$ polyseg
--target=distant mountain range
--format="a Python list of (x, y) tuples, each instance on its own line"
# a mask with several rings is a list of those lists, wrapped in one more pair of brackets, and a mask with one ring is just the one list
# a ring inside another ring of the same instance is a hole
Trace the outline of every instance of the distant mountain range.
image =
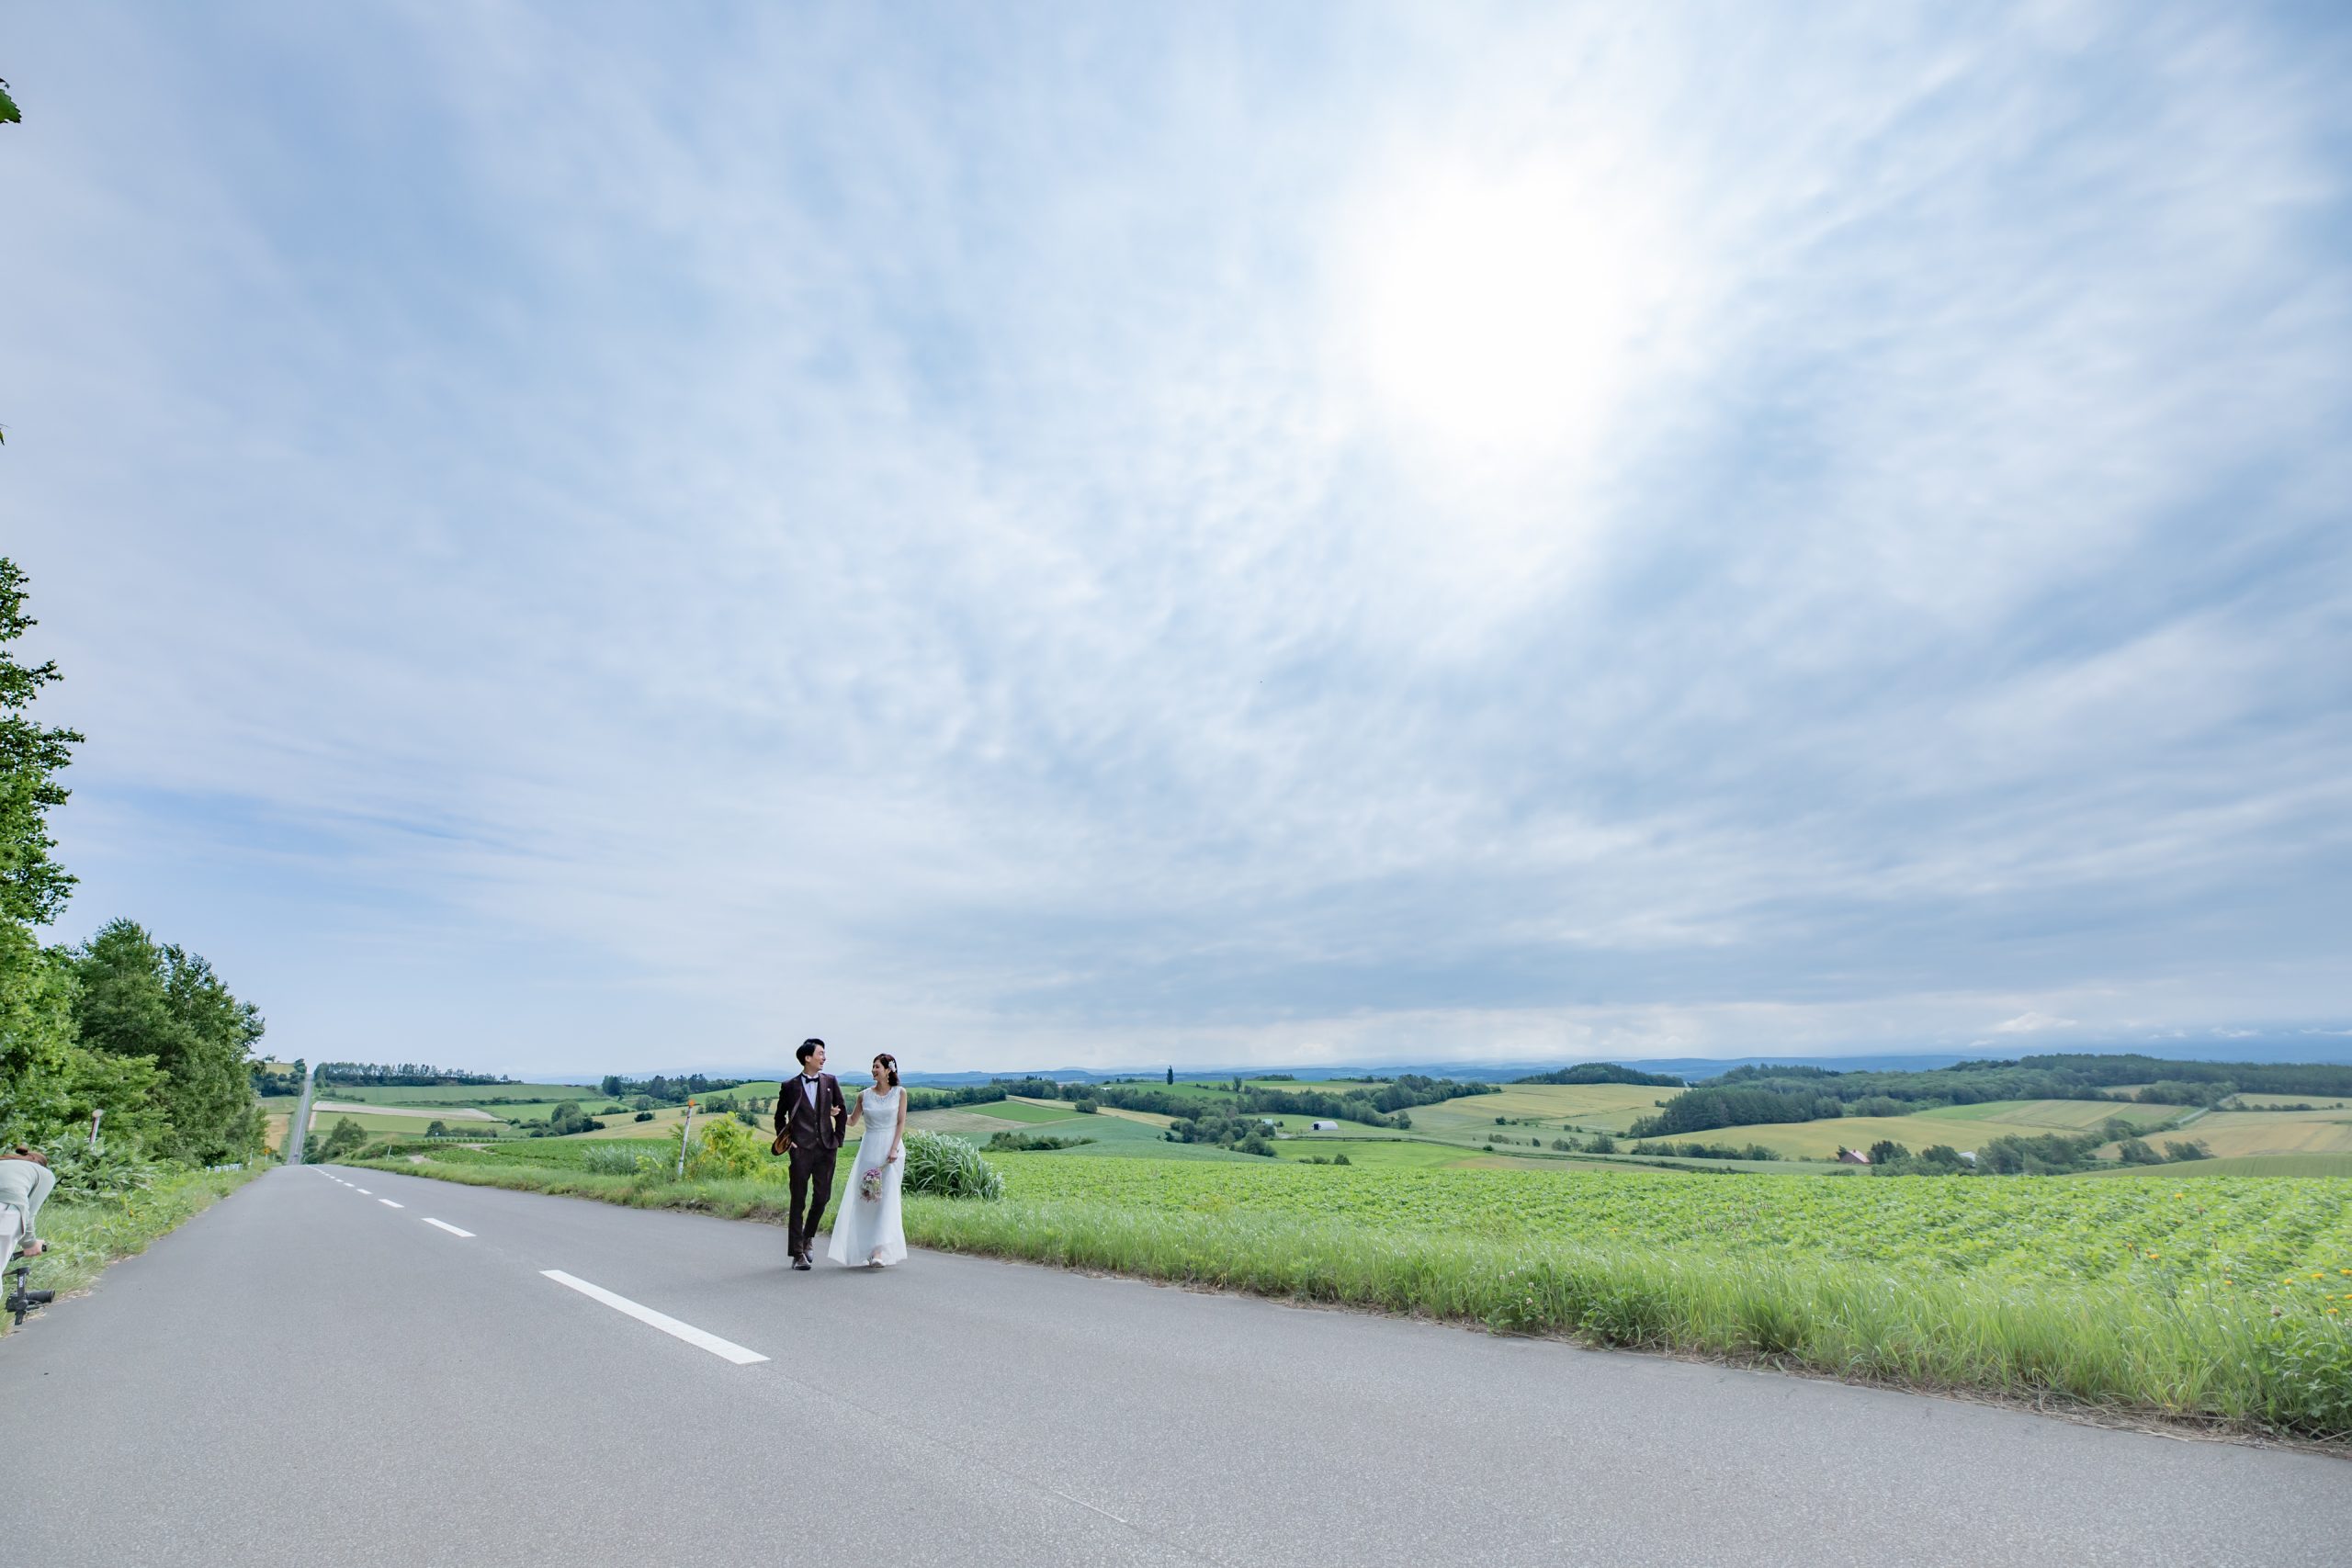
[[(1173, 1063), (1179, 1078), (1287, 1075), (1301, 1081), (1411, 1074), (1467, 1081), (1506, 1082), (1582, 1062), (1615, 1062), (1648, 1072), (1673, 1074), (1696, 1081), (1741, 1066), (1814, 1066), (1840, 1071), (1929, 1070), (1972, 1060), (2012, 1060), (2024, 1055), (2136, 1053), (2177, 1061), (2352, 1064), (2352, 1029), (2310, 1028), (2289, 1031), (2228, 1031), (2161, 1037), (2054, 1042), (2030, 1036), (2010, 1037), (1962, 1051), (1923, 1052), (1896, 1050), (1838, 1055), (1766, 1055), (1728, 1057), (1640, 1057), (1587, 1055), (1523, 1061), (1328, 1064), (1314, 1066)], [(1001, 1077), (1038, 1077), (1063, 1082), (1100, 1082), (1114, 1078), (1148, 1078), (1163, 1075), (1168, 1063), (1112, 1069), (1026, 1067), (905, 1075), (909, 1083), (940, 1086), (976, 1084)], [(754, 1077), (774, 1076), (775, 1066), (757, 1069), (702, 1069), (715, 1076)], [(575, 1082), (569, 1075), (535, 1081)], [(594, 1082), (597, 1075), (586, 1075), (576, 1081)]]

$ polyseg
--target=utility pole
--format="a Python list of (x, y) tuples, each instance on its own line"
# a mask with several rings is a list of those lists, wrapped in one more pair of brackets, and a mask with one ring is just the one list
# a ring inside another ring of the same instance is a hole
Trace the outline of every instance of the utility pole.
[(691, 1128), (695, 1102), (690, 1097), (685, 1103), (685, 1114), (682, 1131), (681, 1146), (677, 1168), (677, 1179), (683, 1181), (687, 1152), (691, 1138)]
[(298, 1166), (304, 1164), (304, 1153), (311, 1111), (315, 1066), (307, 1064), (297, 1115), (289, 1121), (283, 1150), (286, 1165)]

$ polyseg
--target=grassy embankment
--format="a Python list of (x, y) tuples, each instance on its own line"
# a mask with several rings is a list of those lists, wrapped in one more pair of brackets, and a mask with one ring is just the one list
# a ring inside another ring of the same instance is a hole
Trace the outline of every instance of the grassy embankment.
[[(188, 1171), (164, 1178), (148, 1190), (75, 1201), (52, 1198), (42, 1209), (39, 1229), (50, 1250), (33, 1261), (30, 1281), (34, 1288), (56, 1290), (61, 1295), (87, 1289), (109, 1264), (143, 1251), (149, 1245), (259, 1174), (258, 1166), (233, 1171)], [(7, 1331), (9, 1320), (0, 1315), (0, 1332)]]
[[(1010, 1197), (997, 1204), (910, 1199), (907, 1234), (918, 1245), (1293, 1299), (1483, 1324), (1498, 1330), (1781, 1365), (1863, 1382), (1985, 1393), (2250, 1429), (2352, 1438), (2352, 1346), (2339, 1302), (2352, 1302), (2352, 1190), (2333, 1182), (2245, 1181), (2179, 1188), (2161, 1175), (2133, 1182), (1808, 1178), (1738, 1183), (1646, 1172), (1351, 1170), (1252, 1162), (1246, 1166), (1004, 1156)], [(680, 1183), (564, 1169), (501, 1153), (388, 1167), (461, 1181), (772, 1221), (782, 1219), (786, 1195), (775, 1179)]]

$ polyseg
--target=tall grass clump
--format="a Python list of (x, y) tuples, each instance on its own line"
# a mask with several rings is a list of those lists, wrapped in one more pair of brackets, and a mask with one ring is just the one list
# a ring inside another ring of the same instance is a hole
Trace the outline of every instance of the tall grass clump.
[[(620, 1142), (584, 1145), (576, 1159), (576, 1168), (585, 1172), (602, 1175), (635, 1175), (643, 1152)], [(676, 1146), (673, 1141), (667, 1147), (673, 1156)]]
[(1000, 1200), (1003, 1192), (1003, 1178), (967, 1139), (918, 1130), (907, 1134), (902, 1156), (906, 1163), (903, 1192), (948, 1199)]

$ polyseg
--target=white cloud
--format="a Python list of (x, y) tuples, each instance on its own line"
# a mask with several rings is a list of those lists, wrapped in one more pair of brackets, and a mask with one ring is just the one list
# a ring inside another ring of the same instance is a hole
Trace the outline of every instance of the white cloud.
[(514, 7), (365, 23), (266, 8), (182, 34), (108, 13), (76, 31), (29, 19), (21, 85), (45, 84), (12, 160), (11, 297), (57, 302), (0, 325), (15, 380), (1, 479), (85, 751), (61, 830), (87, 885), (68, 925), (139, 912), (223, 962), (289, 1035), (515, 1066), (732, 1059), (813, 1027), (922, 1044), (954, 1063), (1835, 1049), (2058, 1028), (2345, 1011), (2331, 870), (2352, 857), (2346, 604), (2346, 269), (2314, 236), (2342, 208), (2326, 153), (2344, 125), (2325, 69), (2254, 19), (2085, 9), (1969, 30), (1860, 10), (1802, 31), (1670, 12), (1643, 25), (1449, 11), (1271, 36), (1255, 12), (911, 32), (871, 18), (757, 15), (708, 35), (592, 8)]

